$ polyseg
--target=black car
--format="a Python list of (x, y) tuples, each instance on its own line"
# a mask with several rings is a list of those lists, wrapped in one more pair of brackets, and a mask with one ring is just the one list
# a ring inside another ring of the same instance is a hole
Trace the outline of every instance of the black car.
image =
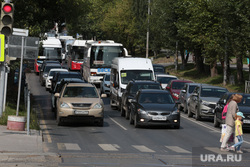
[[(219, 127), (220, 125), (225, 123), (225, 120), (222, 120), (222, 113), (223, 109), (231, 95), (236, 94), (232, 92), (227, 92), (220, 98), (216, 105), (214, 112), (214, 125), (215, 127)], [(239, 94), (243, 96), (241, 103), (238, 103), (239, 111), (242, 112), (245, 117), (243, 120), (243, 128), (250, 128), (250, 94), (238, 93), (237, 94)]]
[(56, 111), (56, 97), (53, 95), (56, 93), (60, 93), (61, 91), (61, 90), (65, 84), (72, 83), (87, 83), (83, 80), (78, 78), (64, 78), (58, 82), (57, 83), (54, 89), (54, 90), (51, 91), (51, 99), (52, 111)]
[(78, 72), (72, 72), (68, 71), (70, 72), (59, 72), (55, 73), (51, 82), (51, 90), (54, 90), (56, 83), (60, 81), (61, 79), (66, 78), (77, 78), (82, 79), (82, 77), (80, 73)]
[(165, 71), (165, 67), (163, 65), (157, 64), (153, 64), (154, 73), (156, 74), (170, 74), (168, 72), (166, 73)]
[(125, 116), (126, 119), (129, 119), (130, 111), (130, 99), (133, 99), (135, 96), (137, 91), (141, 89), (159, 89), (161, 90), (162, 88), (160, 83), (156, 81), (151, 81), (131, 80), (128, 84), (125, 90), (122, 95), (121, 110), (121, 116)]
[(48, 76), (49, 71), (52, 69), (59, 69), (64, 68), (60, 65), (62, 64), (58, 64), (51, 63), (47, 64), (46, 64), (43, 69), (40, 70), (39, 77), (40, 82), (41, 86), (44, 86), (45, 84), (45, 82)]
[(177, 107), (177, 104), (173, 99), (171, 95), (168, 91), (164, 90), (142, 89), (137, 92), (137, 93), (134, 99), (131, 100), (131, 107), (130, 120), (130, 124), (134, 124), (136, 128), (140, 126), (151, 126), (155, 125), (172, 126), (177, 129), (180, 128), (180, 115), (179, 111)]
[(62, 64), (58, 61), (54, 60), (44, 60), (41, 65), (40, 70), (39, 68), (40, 71), (45, 69), (43, 68), (48, 64)]

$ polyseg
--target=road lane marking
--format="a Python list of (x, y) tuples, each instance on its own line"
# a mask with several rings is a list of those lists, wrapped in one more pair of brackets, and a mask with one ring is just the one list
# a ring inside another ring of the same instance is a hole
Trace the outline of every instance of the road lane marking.
[[(221, 130), (217, 129), (213, 127), (208, 127), (210, 126), (205, 124), (192, 119), (193, 118), (190, 119), (189, 117), (185, 116), (184, 117), (182, 113), (181, 116), (181, 117), (186, 119), (192, 122), (200, 125), (204, 127), (213, 131), (214, 132), (221, 133)], [(250, 142), (246, 141), (245, 139), (244, 142), (245, 143), (246, 143), (250, 145)]]
[(41, 117), (41, 121), (40, 126), (44, 128), (42, 130), (44, 131), (43, 135), (46, 134), (45, 136), (47, 137), (48, 143), (52, 143), (52, 139), (50, 135), (47, 127), (45, 122), (43, 112), (39, 103), (39, 110)]
[(132, 145), (134, 148), (142, 152), (151, 152), (151, 153), (156, 151), (150, 149), (145, 146), (141, 145)]
[(175, 152), (180, 153), (191, 153), (191, 152), (182, 148), (178, 146), (164, 146), (167, 148)]
[(108, 151), (118, 151), (118, 148), (121, 148), (116, 144), (98, 144), (103, 150)]
[(109, 116), (108, 116), (113, 122), (119, 126), (124, 130), (128, 130), (127, 129), (116, 121), (112, 118)]
[(78, 144), (74, 143), (64, 143), (64, 144), (66, 148), (66, 150), (81, 150), (81, 149)]

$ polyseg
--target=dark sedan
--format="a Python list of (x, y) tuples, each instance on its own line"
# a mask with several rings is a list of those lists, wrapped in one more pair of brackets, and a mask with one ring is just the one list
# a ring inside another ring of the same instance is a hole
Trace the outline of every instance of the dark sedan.
[[(229, 92), (228, 92), (224, 94), (217, 103), (215, 108), (214, 121), (214, 126), (219, 128), (220, 124), (224, 124), (225, 120), (222, 120), (222, 113), (223, 109), (231, 95), (235, 94), (237, 93)], [(243, 120), (243, 128), (250, 128), (250, 94), (238, 93), (237, 94), (241, 94), (243, 97), (242, 101), (239, 104), (238, 102), (239, 111), (242, 112), (245, 117)]]
[(177, 105), (168, 91), (162, 90), (144, 89), (140, 89), (137, 93), (134, 99), (131, 100), (132, 105), (131, 106), (130, 120), (130, 124), (134, 124), (135, 128), (139, 127), (140, 126), (172, 126), (177, 129), (180, 128), (180, 114), (178, 108), (177, 110)]

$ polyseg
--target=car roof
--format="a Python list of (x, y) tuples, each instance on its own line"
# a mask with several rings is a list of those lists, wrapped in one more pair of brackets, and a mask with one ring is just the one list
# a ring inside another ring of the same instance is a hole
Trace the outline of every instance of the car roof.
[(70, 74), (77, 74), (82, 75), (78, 72), (72, 71), (63, 71), (65, 72), (61, 72), (57, 75)]
[(169, 82), (180, 82), (193, 83), (192, 81), (186, 80), (174, 79), (176, 80), (172, 80)]
[(59, 71), (57, 72), (65, 71), (69, 71), (67, 69), (61, 68), (53, 68), (49, 70), (52, 71)]
[(74, 82), (85, 83), (87, 82), (79, 78), (64, 78), (60, 80), (62, 81), (60, 82)]
[(223, 87), (210, 85), (204, 85), (206, 84), (200, 86), (203, 88), (213, 88), (226, 89), (227, 91), (227, 89)]
[(62, 67), (61, 64), (51, 63), (47, 64), (46, 63), (45, 67), (50, 66), (55, 66), (58, 67), (56, 66), (60, 67), (58, 66)]
[(161, 84), (157, 81), (145, 80), (133, 80), (129, 81), (129, 83), (138, 84), (145, 84), (143, 83), (147, 84), (149, 83), (156, 84)]
[(171, 93), (169, 91), (160, 89), (140, 89), (139, 91), (142, 93)]
[(96, 87), (92, 84), (90, 83), (68, 83), (67, 86), (73, 86), (71, 87), (76, 86), (89, 87)]
[(44, 63), (61, 63), (59, 61), (53, 60), (44, 60)]
[(162, 77), (168, 77), (179, 78), (176, 76), (167, 74), (161, 73), (157, 73), (154, 75)]

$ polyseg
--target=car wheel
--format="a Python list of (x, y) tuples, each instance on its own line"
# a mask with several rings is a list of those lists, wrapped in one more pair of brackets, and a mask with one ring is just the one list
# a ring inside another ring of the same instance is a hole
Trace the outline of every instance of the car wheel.
[(198, 122), (199, 121), (201, 120), (200, 113), (198, 109), (198, 107), (196, 107), (195, 112), (195, 118)]
[(179, 129), (180, 127), (180, 122), (178, 125), (174, 125), (174, 129)]
[(188, 107), (187, 106), (188, 112), (188, 117), (193, 117), (193, 113), (192, 113), (190, 108)]
[(102, 127), (103, 127), (104, 123), (104, 120), (102, 119), (101, 118), (97, 124), (97, 126)]
[(219, 127), (220, 125), (220, 124), (217, 119), (216, 112), (214, 115), (214, 127)]
[(137, 120), (137, 115), (135, 113), (134, 120), (134, 127), (137, 128), (139, 127)]
[(130, 112), (129, 122), (131, 125), (134, 124), (134, 121), (132, 116), (132, 112)]
[(183, 111), (183, 108), (179, 103), (178, 107), (179, 111)]

